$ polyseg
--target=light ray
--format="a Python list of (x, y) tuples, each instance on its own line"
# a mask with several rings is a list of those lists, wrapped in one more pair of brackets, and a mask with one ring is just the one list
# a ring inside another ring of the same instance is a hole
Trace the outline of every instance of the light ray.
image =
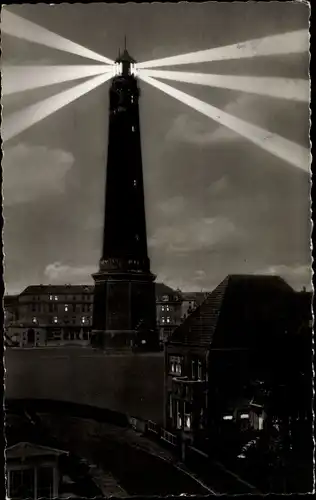
[(238, 76), (232, 75), (220, 75), (174, 71), (154, 70), (148, 70), (142, 69), (138, 71), (139, 76), (143, 75), (156, 78), (196, 84), (233, 90), (271, 97), (291, 100), (308, 102), (310, 86), (308, 80), (300, 79), (269, 77)]
[(18, 111), (13, 113), (7, 117), (3, 117), (2, 136), (3, 141), (6, 141), (14, 137), (23, 131), (70, 103), (102, 84), (112, 77), (112, 73), (107, 73), (95, 77), (68, 90), (64, 91), (30, 106), (21, 111)]
[(105, 73), (113, 72), (113, 68), (102, 65), (71, 65), (59, 66), (4, 66), (2, 69), (2, 95), (9, 95), (14, 93), (51, 85)]
[(48, 30), (34, 23), (24, 19), (14, 14), (6, 9), (2, 9), (1, 24), (1, 31), (12, 36), (32, 42), (81, 56), (86, 58), (96, 60), (108, 64), (113, 64), (114, 61), (67, 39)]
[(270, 56), (308, 52), (309, 48), (309, 35), (308, 30), (298, 30), (282, 34), (269, 36), (222, 47), (198, 51), (180, 55), (154, 60), (139, 63), (136, 65), (137, 69), (146, 68), (170, 66), (206, 62), (247, 58), (262, 56)]
[(227, 113), (215, 107), (150, 77), (139, 75), (142, 80), (198, 111), (231, 130), (247, 139), (270, 153), (294, 166), (299, 168), (305, 171), (309, 171), (310, 163), (310, 154), (308, 149), (301, 146), (276, 134), (254, 125)]

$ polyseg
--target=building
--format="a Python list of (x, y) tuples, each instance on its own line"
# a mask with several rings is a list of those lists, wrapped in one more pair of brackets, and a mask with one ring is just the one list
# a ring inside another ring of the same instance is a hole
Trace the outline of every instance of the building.
[(258, 394), (255, 381), (274, 382), (274, 392), (277, 379), (280, 388), (290, 373), (290, 358), (293, 367), (293, 357), (285, 355), (292, 339), (301, 338), (302, 325), (309, 321), (311, 314), (311, 297), (307, 297), (302, 313), (301, 296), (290, 287), (284, 280), (276, 276), (232, 275), (226, 278), (204, 301), (173, 333), (165, 346), (165, 428), (171, 432), (176, 433), (202, 447), (218, 438), (230, 440), (235, 432), (250, 425), (250, 410), (252, 420), (258, 428), (263, 426), (262, 419), (265, 415), (266, 408), (257, 409), (257, 419), (254, 415)]
[(180, 290), (175, 290), (161, 283), (156, 283), (156, 316), (157, 326), (159, 330), (159, 339), (161, 343), (163, 343), (168, 340), (173, 331), (182, 323), (182, 309), (183, 297)]
[[(89, 344), (92, 326), (93, 294), (93, 286), (85, 285), (33, 285), (26, 288), (13, 302), (11, 298), (7, 302), (7, 296), (4, 297), (4, 307), (11, 319), (6, 322), (6, 331), (11, 340), (22, 346), (57, 345), (61, 343), (75, 343), (83, 345)], [(14, 303), (14, 312), (11, 310)]]
[(182, 298), (182, 303), (181, 312), (182, 320), (185, 320), (187, 317), (189, 315), (204, 301), (207, 296), (208, 292), (181, 292)]
[(150, 272), (150, 261), (148, 257), (141, 149), (139, 112), (139, 99), (140, 93), (137, 81), (132, 69), (135, 62), (125, 49), (116, 61), (120, 73), (113, 78), (110, 90), (109, 126), (105, 211), (102, 255), (99, 264), (99, 271), (92, 276), (95, 282), (93, 318), (93, 332), (94, 344), (104, 349), (109, 348), (137, 347), (147, 350), (158, 349), (158, 334), (156, 326), (154, 275)]
[[(51, 345), (90, 345), (92, 326), (94, 285), (33, 285), (28, 287), (16, 296), (7, 295), (4, 297), (5, 331), (9, 345), (17, 345), (23, 347), (29, 347)], [(182, 295), (180, 291), (176, 291), (162, 283), (155, 283), (156, 319), (160, 339), (162, 343), (181, 322), (182, 308)]]
[(61, 479), (59, 462), (61, 455), (67, 455), (67, 452), (36, 444), (25, 442), (19, 442), (7, 448), (5, 453), (6, 457), (7, 489), (9, 498), (22, 500), (28, 498), (36, 500), (40, 498), (59, 498), (59, 484)]

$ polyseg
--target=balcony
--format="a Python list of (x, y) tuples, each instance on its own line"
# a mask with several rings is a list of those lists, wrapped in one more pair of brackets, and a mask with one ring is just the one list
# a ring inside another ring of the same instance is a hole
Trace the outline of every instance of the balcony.
[(177, 395), (178, 398), (185, 400), (189, 402), (201, 398), (205, 393), (207, 389), (207, 385), (206, 380), (196, 380), (190, 379), (186, 376), (180, 377), (173, 377), (172, 382), (172, 390), (173, 394)]

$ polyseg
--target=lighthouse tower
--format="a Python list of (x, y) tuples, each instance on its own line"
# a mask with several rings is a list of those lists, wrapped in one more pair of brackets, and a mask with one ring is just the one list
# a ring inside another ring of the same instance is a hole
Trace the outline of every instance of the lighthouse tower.
[(118, 74), (113, 78), (110, 89), (108, 150), (107, 163), (104, 225), (102, 254), (99, 265), (99, 271), (93, 275), (95, 283), (93, 321), (93, 340), (100, 348), (124, 348), (155, 349), (158, 343), (156, 332), (156, 319), (154, 275), (150, 272), (150, 261), (148, 257), (142, 163), (139, 112), (139, 99), (140, 93), (137, 80), (133, 70), (135, 61), (129, 54), (126, 48), (116, 61)]

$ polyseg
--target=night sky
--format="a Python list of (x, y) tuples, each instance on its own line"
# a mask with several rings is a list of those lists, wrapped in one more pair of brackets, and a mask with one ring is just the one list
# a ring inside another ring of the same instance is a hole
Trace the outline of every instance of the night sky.
[[(310, 287), (310, 220), (309, 175), (277, 158), (145, 83), (140, 82), (141, 92), (140, 109), (149, 252), (153, 270), (159, 281), (184, 290), (211, 290), (229, 273), (275, 273), (281, 275), (295, 288)], [(6, 293), (17, 293), (30, 284), (51, 283), (92, 283), (91, 273), (96, 271), (101, 252), (108, 122), (108, 82), (4, 144), (4, 232)], [(126, 34), (129, 53), (138, 61), (170, 56), (308, 28), (308, 6), (293, 2), (225, 3), (212, 2), (203, 4), (78, 4), (9, 6), (10, 11), (114, 60)], [(174, 87), (309, 148), (309, 104), (262, 97), (229, 90), (165, 81)], [(206, 72), (220, 74), (308, 78), (308, 57), (305, 53), (286, 56), (196, 64), (165, 69)], [(27, 65), (98, 64), (92, 61), (2, 34), (2, 64)], [(73, 81), (3, 97), (3, 117), (15, 111), (80, 83)]]

